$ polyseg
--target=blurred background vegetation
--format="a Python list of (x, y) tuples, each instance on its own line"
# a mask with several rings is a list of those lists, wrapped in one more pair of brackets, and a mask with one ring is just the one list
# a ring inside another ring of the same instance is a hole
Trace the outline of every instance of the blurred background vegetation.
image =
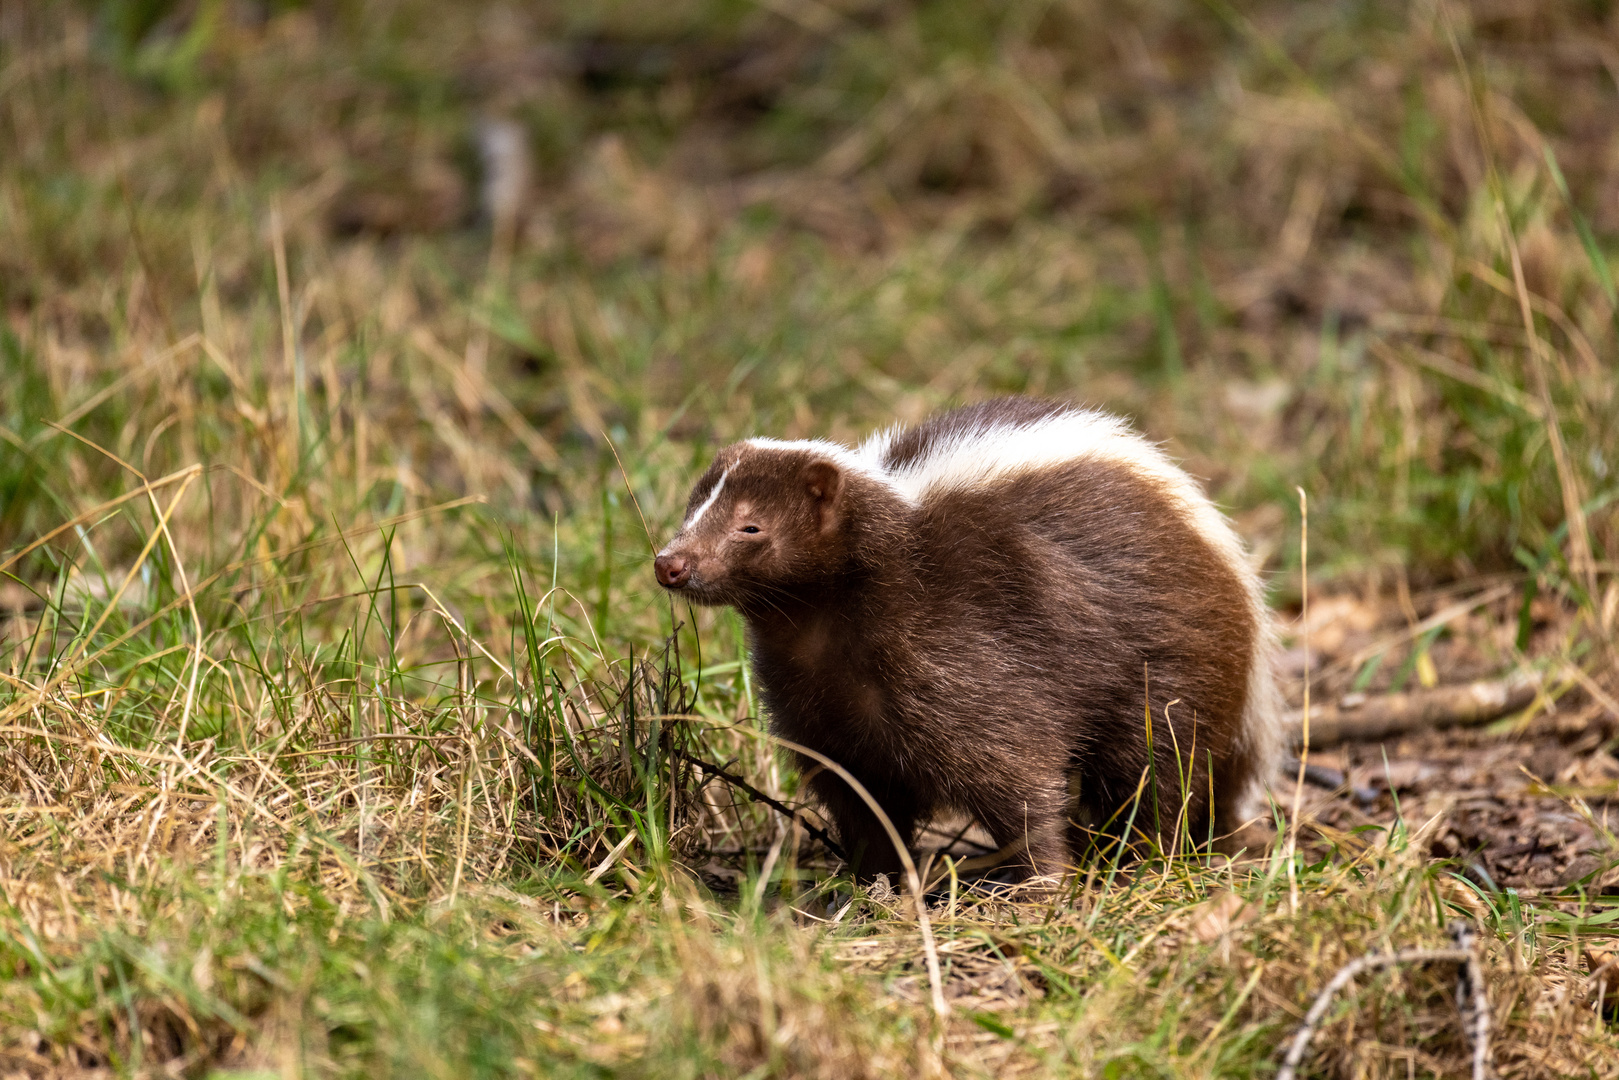
[[(721, 799), (682, 763), (695, 750), (787, 798), (794, 789), (750, 724), (710, 732), (655, 719), (695, 711), (715, 725), (758, 715), (731, 615), (671, 610), (647, 565), (714, 448), (746, 434), (843, 439), (996, 393), (1052, 395), (1122, 411), (1205, 481), (1265, 563), (1278, 607), (1299, 600), (1299, 497), (1309, 493), (1311, 572), (1327, 588), (1399, 591), (1491, 578), (1519, 582), (1577, 614), (1571, 651), (1612, 661), (1619, 517), (1615, 246), (1619, 241), (1619, 11), (1607, 0), (1010, 0), (621, 0), (540, 4), (398, 0), (108, 0), (0, 5), (0, 705), (7, 789), (28, 805), (5, 838), (9, 1054), (127, 1066), (171, 1038), (196, 1065), (319, 1029), (315, 1059), (360, 1072), (455, 1070), (530, 1052), (552, 1062), (637, 1061), (648, 1045), (597, 1020), (636, 1013), (634, 1002), (523, 1024), (495, 1014), (513, 983), (418, 980), (414, 950), (480, 958), (481, 907), (450, 931), (387, 930), (389, 913), (499, 885), (567, 912), (657, 892), (669, 861), (721, 853), (790, 882), (777, 823), (755, 805)], [(829, 970), (742, 1001), (725, 974), (807, 964), (802, 944), (650, 945), (631, 928), (661, 909), (632, 906), (589, 930), (612, 958), (579, 977), (603, 995), (637, 973), (698, 1003), (670, 1018), (696, 1065), (833, 1075), (913, 1049), (891, 1012), (781, 1053), (734, 1034), (736, 1009), (797, 1010), (819, 1031), (873, 1006)], [(1262, 1061), (1281, 1020), (1242, 1012), (1210, 1057), (1203, 1037), (1251, 966), (1164, 975), (1209, 991), (1173, 1023), (1109, 984), (1126, 1023), (1067, 1024), (1048, 1064), (1117, 1059), (1243, 1071)], [(1123, 908), (1062, 947), (1071, 973), (1105, 931), (1112, 957), (1157, 934)], [(597, 1050), (528, 1044), (545, 1025), (590, 1024)], [(397, 959), (393, 975), (334, 975), (376, 947)], [(566, 971), (574, 954), (502, 907)], [(173, 943), (161, 956), (131, 944), (146, 934)], [(678, 623), (683, 661), (660, 650)]]
[[(712, 442), (748, 431), (852, 437), (876, 424), (999, 392), (1053, 393), (1122, 409), (1191, 464), (1282, 569), (1294, 555), (1284, 522), (1300, 484), (1316, 496), (1320, 566), (1440, 581), (1544, 559), (1572, 500), (1591, 503), (1591, 544), (1611, 549), (1614, 427), (1613, 278), (1604, 246), (1619, 228), (1614, 56), (1605, 4), (1204, 4), (695, 2), (490, 5), (178, 3), (134, 0), (91, 7), (16, 5), (8, 9), (0, 298), (8, 314), (6, 426), (22, 441), (125, 371), (138, 351), (204, 332), (232, 366), (183, 355), (78, 418), (85, 433), (108, 445), (170, 383), (188, 383), (172, 430), (150, 442), (152, 469), (217, 459), (247, 404), (278, 425), (294, 395), (308, 422), (278, 495), (339, 476), (381, 504), (395, 473), (438, 493), (501, 490), (499, 518), (595, 504), (569, 481), (607, 469), (606, 434), (643, 457), (662, 436), (691, 451), (662, 470), (674, 490)], [(508, 178), (512, 236), (491, 255), (489, 132), (516, 133), (526, 175)], [(500, 413), (415, 347), (423, 328), (506, 398), (534, 434), (502, 442)], [(298, 371), (284, 363), (269, 217), (279, 204)], [(19, 493), (76, 448), (56, 437), (34, 454), (8, 449), (4, 482)], [(16, 495), (4, 514), (8, 546), (55, 520), (51, 500)], [(1526, 340), (1504, 228), (1515, 237), (1539, 348)], [(363, 412), (377, 417), (361, 462), (332, 458)], [(1568, 459), (1560, 479), (1545, 415), (1555, 409)], [(239, 463), (269, 481), (268, 462)]]

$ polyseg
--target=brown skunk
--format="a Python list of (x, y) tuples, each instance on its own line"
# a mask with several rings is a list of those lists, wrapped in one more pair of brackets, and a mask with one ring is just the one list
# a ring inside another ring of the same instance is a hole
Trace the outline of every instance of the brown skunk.
[[(724, 448), (692, 491), (683, 528), (655, 559), (658, 583), (699, 603), (733, 605), (748, 625), (753, 662), (775, 732), (837, 760), (867, 788), (906, 838), (935, 813), (951, 808), (974, 816), (1003, 847), (1019, 848), (1019, 873), (1058, 873), (1084, 848), (1091, 824), (1118, 835), (1134, 809), (1134, 833), (1201, 840), (1237, 830), (1279, 750), (1278, 702), (1270, 666), (1270, 627), (1260, 583), (1230, 526), (1187, 475), (1116, 417), (1028, 399), (1004, 399), (945, 413), (913, 429), (876, 434), (855, 451), (830, 442), (753, 439)], [(843, 780), (819, 770), (811, 780), (861, 878), (899, 870), (899, 859), (875, 816)]]

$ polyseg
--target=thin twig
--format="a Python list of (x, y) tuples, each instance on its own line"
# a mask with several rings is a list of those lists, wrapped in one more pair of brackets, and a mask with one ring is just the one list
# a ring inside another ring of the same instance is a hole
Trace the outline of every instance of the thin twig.
[(968, 818), (959, 830), (949, 835), (931, 823), (923, 827), (922, 832), (948, 839), (940, 850), (941, 854), (949, 851), (958, 844), (965, 843), (974, 848), (981, 854), (993, 853), (996, 849), (977, 841), (966, 839), (966, 835), (974, 826), (980, 823), (974, 818)]
[(805, 820), (801, 812), (759, 790), (744, 779), (682, 750), (680, 755), (696, 768), (742, 791), (755, 801), (768, 806), (789, 819), (798, 821), (811, 836), (822, 844), (837, 858), (847, 861), (847, 855), (825, 830), (821, 829)]
[(1339, 990), (1364, 971), (1398, 964), (1437, 961), (1458, 962), (1458, 1006), (1464, 1018), (1464, 1030), (1473, 1044), (1473, 1080), (1487, 1080), (1490, 1074), (1489, 1031), (1489, 1007), (1486, 985), (1475, 947), (1472, 928), (1459, 921), (1451, 925), (1451, 934), (1457, 945), (1452, 948), (1409, 949), (1390, 954), (1368, 953), (1344, 965), (1320, 992), (1294, 1037), (1276, 1080), (1293, 1080), (1316, 1029)]
[(1473, 1047), (1473, 1080), (1486, 1080), (1490, 1071), (1489, 1049), (1490, 1013), (1485, 980), (1475, 944), (1475, 935), (1471, 924), (1457, 919), (1449, 928), (1457, 947), (1468, 951), (1467, 962), (1458, 970), (1457, 999), (1464, 1017), (1471, 1011), (1471, 1030), (1467, 1032)]

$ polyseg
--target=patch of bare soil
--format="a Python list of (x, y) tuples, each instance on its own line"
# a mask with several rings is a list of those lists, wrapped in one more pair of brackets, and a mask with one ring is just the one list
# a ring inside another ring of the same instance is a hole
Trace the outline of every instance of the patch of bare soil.
[[(1473, 717), (1465, 727), (1440, 721), (1373, 741), (1347, 741), (1310, 750), (1301, 821), (1325, 843), (1354, 847), (1367, 828), (1392, 828), (1400, 820), (1435, 858), (1454, 860), (1457, 871), (1488, 891), (1515, 889), (1525, 895), (1619, 895), (1619, 710), (1614, 705), (1612, 635), (1582, 633), (1577, 613), (1541, 597), (1524, 607), (1521, 584), (1484, 582), (1416, 598), (1398, 589), (1393, 596), (1335, 596), (1313, 605), (1308, 622), (1295, 620), (1283, 661), (1292, 707), (1302, 706), (1307, 629), (1312, 713), (1371, 707), (1392, 693), (1436, 696), (1444, 686), (1534, 674), (1540, 680), (1527, 705), (1492, 718)], [(1282, 806), (1291, 806), (1295, 771), (1274, 786)]]

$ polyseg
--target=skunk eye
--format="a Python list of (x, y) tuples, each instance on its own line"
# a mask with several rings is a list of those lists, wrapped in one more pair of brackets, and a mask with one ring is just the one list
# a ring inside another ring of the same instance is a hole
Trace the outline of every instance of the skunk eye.
[(754, 525), (747, 525), (742, 527), (740, 531), (746, 534), (756, 534), (760, 532), (760, 529)]

